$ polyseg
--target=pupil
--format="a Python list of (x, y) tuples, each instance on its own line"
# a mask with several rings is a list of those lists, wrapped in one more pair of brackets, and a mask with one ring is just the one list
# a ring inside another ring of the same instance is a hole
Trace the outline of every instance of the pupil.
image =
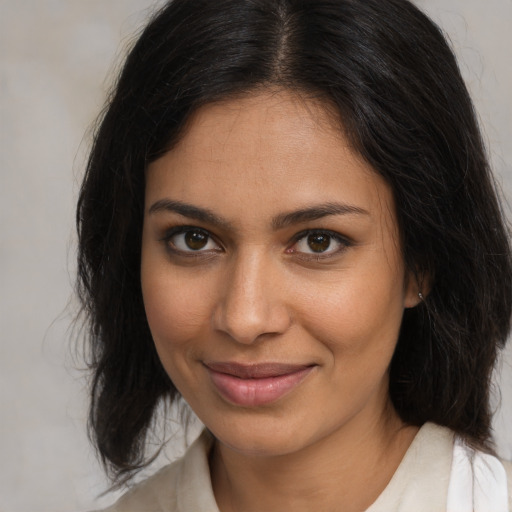
[(323, 252), (329, 248), (330, 242), (330, 236), (323, 234), (314, 234), (308, 236), (308, 245), (311, 250), (315, 252)]
[(188, 231), (185, 235), (185, 240), (186, 244), (190, 249), (195, 250), (199, 250), (205, 247), (208, 241), (208, 235), (202, 232), (198, 231)]

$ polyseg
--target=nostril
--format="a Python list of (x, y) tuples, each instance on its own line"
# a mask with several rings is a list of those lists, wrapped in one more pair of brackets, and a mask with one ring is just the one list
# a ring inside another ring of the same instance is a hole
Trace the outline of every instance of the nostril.
[(234, 303), (225, 302), (217, 307), (214, 313), (213, 319), (214, 329), (226, 333), (234, 340), (240, 343), (248, 344), (253, 343), (267, 336), (281, 334), (287, 330), (290, 325), (291, 320), (286, 308), (282, 304), (269, 302), (269, 301), (257, 303), (242, 300)]
[(267, 244), (243, 246), (231, 263), (230, 268), (226, 268), (225, 280), (219, 291), (218, 301), (214, 310), (212, 319), (214, 329), (228, 334), (232, 339), (240, 343), (249, 344), (261, 339), (264, 335), (276, 335), (286, 331), (290, 324), (290, 318), (286, 308), (287, 301), (282, 286), (275, 286), (283, 280), (276, 279), (275, 272), (276, 268)]

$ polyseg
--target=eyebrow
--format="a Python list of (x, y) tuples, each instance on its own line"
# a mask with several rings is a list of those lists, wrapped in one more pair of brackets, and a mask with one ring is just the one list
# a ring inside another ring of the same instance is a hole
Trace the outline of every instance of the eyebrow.
[(354, 205), (339, 203), (324, 203), (326, 204), (315, 205), (287, 213), (280, 214), (273, 219), (272, 223), (274, 230), (282, 229), (288, 226), (315, 220), (328, 216), (337, 215), (351, 215), (355, 214), (360, 215), (369, 215), (369, 212), (361, 208)]
[[(292, 225), (315, 220), (328, 216), (337, 215), (369, 215), (368, 211), (354, 205), (330, 202), (325, 204), (315, 205), (290, 212), (283, 213), (276, 216), (272, 219), (272, 226), (274, 230), (282, 229)], [(157, 201), (149, 208), (148, 213), (153, 214), (161, 212), (173, 212), (185, 217), (197, 220), (226, 229), (234, 230), (232, 223), (208, 209), (199, 207), (179, 201), (168, 199), (162, 199)]]
[(182, 216), (186, 217), (226, 229), (233, 229), (233, 226), (230, 222), (214, 213), (210, 210), (179, 201), (167, 199), (163, 199), (156, 202), (149, 208), (148, 213), (152, 214), (165, 211), (176, 213)]

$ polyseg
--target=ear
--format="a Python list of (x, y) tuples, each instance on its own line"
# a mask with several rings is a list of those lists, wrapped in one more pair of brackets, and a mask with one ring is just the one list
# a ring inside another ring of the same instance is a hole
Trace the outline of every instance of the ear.
[(431, 282), (430, 277), (421, 272), (415, 271), (407, 271), (406, 275), (405, 284), (404, 308), (413, 308), (423, 302), (430, 292), (431, 286)]

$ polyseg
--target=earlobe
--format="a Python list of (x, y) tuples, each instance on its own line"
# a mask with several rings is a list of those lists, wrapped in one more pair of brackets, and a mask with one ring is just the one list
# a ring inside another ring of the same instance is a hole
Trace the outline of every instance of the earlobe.
[(404, 303), (404, 308), (413, 308), (424, 302), (426, 297), (430, 290), (430, 280), (425, 278), (425, 277), (416, 273), (409, 273), (406, 286), (406, 291)]
[(404, 305), (405, 308), (412, 308), (417, 306), (422, 302), (424, 301), (424, 297), (421, 291), (420, 291), (415, 294), (417, 295), (407, 294), (406, 299)]

